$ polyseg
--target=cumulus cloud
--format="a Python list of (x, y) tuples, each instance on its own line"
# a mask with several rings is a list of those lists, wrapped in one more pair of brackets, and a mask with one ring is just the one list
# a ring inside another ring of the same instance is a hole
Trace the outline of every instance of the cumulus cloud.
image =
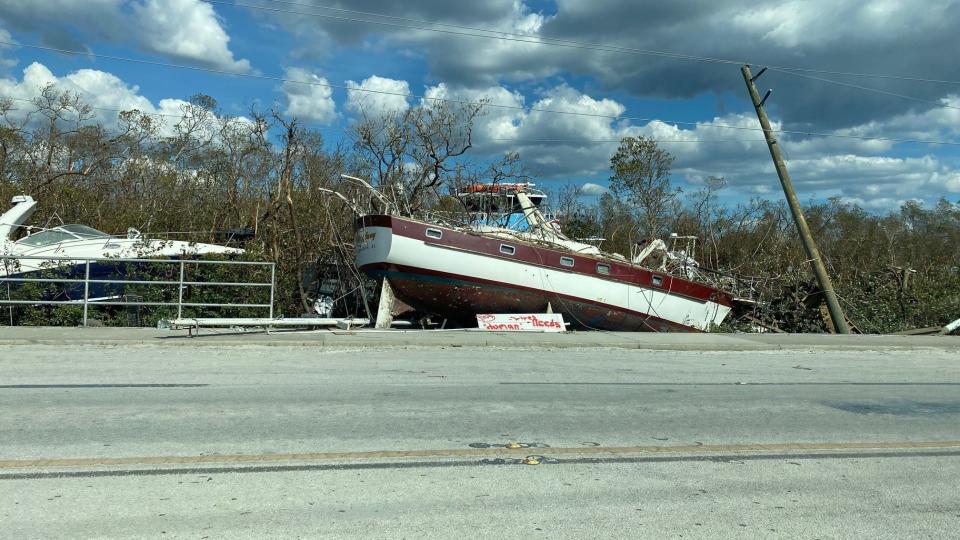
[[(788, 48), (850, 41), (872, 43), (883, 42), (888, 39), (879, 34), (896, 26), (904, 27), (911, 26), (925, 27), (938, 26), (946, 3), (942, 2), (930, 2), (931, 10), (919, 9), (912, 2), (892, 1), (867, 3), (855, 2), (789, 0), (783, 2), (760, 5), (745, 9), (732, 18), (732, 26), (748, 34), (760, 36), (762, 40), (777, 46)], [(825, 19), (844, 22), (839, 25), (822, 24)]]
[[(522, 123), (521, 136), (541, 136), (584, 140), (611, 139), (619, 134), (620, 130), (614, 126), (610, 117), (618, 117), (626, 111), (625, 106), (614, 100), (606, 98), (596, 99), (564, 84), (548, 90), (532, 106), (530, 111)], [(560, 111), (573, 114), (555, 114), (547, 111)]]
[[(518, 3), (516, 0), (483, 0), (468, 2), (451, 2), (447, 0), (419, 0), (415, 2), (400, 3), (383, 0), (365, 0), (361, 6), (355, 2), (318, 0), (305, 0), (298, 3), (304, 8), (273, 12), (267, 15), (306, 41), (313, 41), (328, 36), (341, 43), (357, 44), (363, 42), (371, 30), (371, 25), (339, 19), (327, 19), (308, 16), (309, 12), (314, 10), (302, 9), (309, 6), (360, 9), (369, 12), (447, 23), (468, 25), (500, 18), (513, 10)], [(261, 10), (251, 10), (255, 15), (265, 15)], [(397, 33), (409, 31), (406, 28)]]
[[(783, 134), (778, 139), (785, 154), (787, 166), (801, 198), (838, 196), (853, 201), (860, 201), (868, 208), (892, 207), (909, 198), (934, 199), (959, 187), (958, 171), (951, 163), (928, 153), (917, 155), (897, 155), (889, 142), (826, 137), (806, 138), (796, 135)], [(687, 141), (679, 144), (660, 143), (676, 157), (674, 169), (676, 178), (698, 186), (707, 176), (725, 176), (732, 190), (744, 194), (779, 197), (780, 186), (765, 144), (757, 132), (734, 131), (733, 127), (756, 127), (756, 120), (749, 115), (735, 114), (716, 118), (687, 129), (654, 121), (642, 127), (642, 132), (657, 139)], [(722, 124), (732, 128), (716, 128), (709, 124)]]
[[(545, 176), (556, 178), (565, 178), (591, 175), (606, 169), (617, 140), (636, 132), (635, 128), (625, 125), (605, 116), (617, 117), (623, 114), (625, 106), (611, 99), (596, 99), (564, 85), (549, 90), (531, 105), (531, 109), (520, 122), (516, 131), (521, 154), (534, 170)], [(593, 116), (548, 113), (544, 110), (586, 113)], [(595, 141), (610, 141), (602, 144)]]
[[(430, 51), (426, 58), (434, 75), (458, 85), (473, 86), (491, 85), (503, 80), (516, 81), (536, 81), (560, 72), (564, 67), (553, 61), (543, 61), (551, 56), (553, 47), (538, 44), (542, 28), (551, 18), (540, 13), (534, 12), (522, 2), (514, 1), (483, 22), (482, 27), (491, 30), (494, 36), (501, 32), (518, 35), (524, 42), (504, 39), (458, 38), (452, 35), (419, 30), (388, 33), (388, 41), (419, 50)], [(476, 18), (466, 24), (478, 25)], [(502, 3), (494, 0), (493, 5)]]
[(604, 194), (608, 192), (607, 188), (597, 184), (589, 182), (586, 182), (580, 186), (580, 193), (584, 195), (593, 196), (599, 196)]
[[(953, 29), (960, 25), (960, 13), (954, 0), (932, 0), (920, 6), (913, 2), (862, 2), (855, 0), (784, 0), (759, 4), (745, 0), (725, 0), (721, 2), (676, 2), (657, 7), (613, 0), (557, 0), (557, 16), (544, 24), (542, 35), (644, 49), (663, 49), (695, 55), (735, 59), (752, 59), (754, 63), (818, 68), (827, 70), (921, 75), (937, 73), (939, 78), (960, 79), (960, 66), (942, 67), (942, 51), (952, 43)], [(707, 93), (732, 92), (740, 97), (745, 91), (737, 66), (708, 64), (655, 57), (582, 50), (574, 54), (557, 52), (555, 61), (576, 72), (598, 76), (607, 86), (628, 89), (636, 95), (678, 98)], [(759, 83), (777, 89), (770, 107), (789, 125), (805, 125), (833, 129), (925, 107), (914, 102), (769, 71)], [(933, 100), (944, 96), (944, 86), (883, 79), (841, 79), (845, 81)]]
[(43, 1), (19, 1), (0, 2), (0, 16), (10, 28), (21, 31), (38, 33), (45, 44), (61, 48), (80, 49), (84, 47), (82, 37), (94, 36), (100, 39), (120, 39), (129, 27), (125, 22), (126, 17), (123, 13), (123, 0), (45, 0)]
[(38, 33), (45, 43), (61, 48), (83, 49), (87, 40), (99, 40), (119, 42), (134, 42), (145, 50), (198, 64), (236, 72), (246, 72), (252, 69), (248, 60), (235, 58), (229, 47), (230, 38), (211, 4), (198, 0), (136, 0), (129, 2), (122, 0), (42, 0), (44, 1), (0, 2), (0, 17), (15, 30)]
[[(148, 99), (139, 94), (139, 87), (128, 85), (114, 75), (103, 71), (88, 69), (77, 70), (63, 77), (57, 77), (47, 66), (34, 62), (23, 69), (21, 81), (10, 78), (0, 79), (0, 93), (19, 102), (32, 99), (40, 94), (41, 89), (49, 85), (55, 85), (58, 90), (71, 92), (80, 96), (82, 100), (93, 107), (108, 108), (121, 110), (138, 109), (148, 112), (155, 112), (153, 106)], [(115, 116), (117, 113), (95, 110), (94, 113), (101, 122)], [(26, 108), (30, 106), (18, 104), (18, 108)]]
[(118, 111), (137, 109), (144, 113), (154, 115), (153, 119), (160, 128), (160, 133), (166, 135), (172, 134), (174, 125), (182, 114), (187, 102), (179, 99), (161, 99), (155, 104), (141, 94), (138, 86), (129, 84), (112, 73), (91, 69), (82, 69), (58, 77), (46, 66), (37, 62), (33, 62), (22, 70), (22, 77), (18, 80), (12, 77), (0, 78), (0, 95), (11, 99), (15, 109), (11, 114), (14, 118), (24, 119), (33, 106), (28, 102), (38, 96), (44, 87), (52, 85), (60, 92), (68, 91), (80, 97), (82, 102), (93, 107), (91, 120), (99, 122), (108, 127), (116, 127)]
[[(676, 156), (676, 180), (695, 185), (712, 175), (725, 176), (737, 192), (779, 197), (779, 185), (753, 114), (726, 114), (725, 109), (743, 110), (746, 94), (738, 66), (683, 61), (667, 58), (543, 44), (549, 38), (641, 49), (667, 49), (681, 53), (829, 70), (933, 76), (947, 80), (960, 80), (960, 64), (943, 64), (943, 50), (950, 50), (960, 18), (955, 0), (933, 0), (924, 3), (841, 0), (781, 0), (760, 4), (746, 0), (639, 3), (620, 0), (558, 0), (541, 8), (525, 0), (488, 0), (461, 6), (435, 0), (406, 4), (366, 0), (365, 11), (492, 29), (525, 36), (536, 43), (459, 36), (421, 30), (298, 17), (279, 20), (282, 27), (308, 29), (332, 43), (424, 59), (432, 79), (445, 81), (427, 92), (473, 101), (482, 96), (496, 96), (490, 101), (515, 106), (575, 110), (624, 117), (623, 102), (597, 97), (610, 90), (645, 98), (685, 99), (710, 94), (717, 96), (721, 113), (700, 124), (643, 123), (492, 108), (477, 122), (475, 150), (488, 155), (518, 150), (535, 174), (555, 179), (604, 176), (616, 144), (589, 142), (642, 134), (658, 140)], [(802, 197), (838, 196), (888, 202), (956, 192), (958, 156), (947, 147), (899, 144), (888, 140), (865, 140), (856, 137), (957, 140), (960, 132), (960, 99), (954, 87), (889, 79), (832, 77), (883, 91), (912, 95), (928, 103), (827, 83), (771, 70), (758, 83), (776, 90), (767, 105), (777, 127), (794, 131), (816, 131), (848, 136), (831, 138), (784, 134), (780, 139)], [(578, 92), (555, 82), (573, 77), (588, 81), (590, 93)], [(525, 87), (525, 96), (510, 87)]]
[(368, 117), (385, 115), (406, 110), (409, 106), (408, 97), (410, 93), (408, 81), (391, 79), (372, 75), (361, 82), (347, 81), (347, 99), (346, 108), (351, 111)]
[[(542, 91), (537, 99), (525, 107), (525, 98), (518, 92), (509, 90), (501, 86), (493, 86), (481, 89), (455, 88), (445, 85), (428, 88), (425, 96), (476, 102), (485, 99), (505, 107), (487, 107), (475, 125), (475, 147), (479, 153), (494, 154), (510, 151), (517, 151), (535, 175), (551, 178), (569, 178), (593, 174), (607, 167), (607, 161), (619, 138), (637, 132), (637, 128), (626, 125), (605, 116), (617, 117), (623, 114), (625, 107), (615, 100), (594, 98), (566, 85), (562, 84)], [(544, 111), (562, 111), (581, 114), (555, 114)], [(609, 142), (596, 145), (597, 140)]]
[[(557, 0), (545, 13), (531, 7), (534, 3), (515, 0), (489, 0), (465, 4), (428, 0), (412, 4), (372, 0), (364, 1), (364, 11), (493, 29), (493, 39), (472, 37), (287, 14), (277, 15), (280, 25), (302, 36), (307, 49), (310, 42), (334, 43), (375, 49), (379, 55), (401, 54), (421, 56), (429, 66), (431, 76), (455, 86), (479, 87), (543, 79), (564, 74), (595, 79), (602, 90), (626, 91), (638, 97), (687, 98), (705, 94), (746, 96), (737, 65), (701, 63), (654, 56), (540, 44), (549, 38), (636, 49), (668, 50), (688, 54), (832, 70), (919, 75), (951, 80), (960, 80), (960, 64), (943, 62), (943, 51), (951, 49), (960, 17), (955, 0), (931, 0), (920, 6), (914, 2), (864, 2), (857, 0), (784, 0), (760, 4), (747, 0), (672, 2), (628, 2), (621, 0)], [(771, 71), (760, 81), (777, 90), (769, 108), (789, 126), (837, 129), (907, 112), (930, 109), (923, 104)], [(859, 84), (936, 101), (946, 96), (946, 87), (887, 79), (851, 79)], [(525, 43), (503, 39), (496, 32), (518, 34), (536, 43)]]
[[(9, 46), (5, 45), (0, 45), (0, 73), (14, 67), (18, 63), (16, 59), (12, 58), (7, 58), (4, 54)], [(0, 27), (0, 41), (11, 43), (17, 43), (6, 29)]]
[[(563, 84), (543, 90), (535, 101), (527, 105), (522, 94), (497, 85), (480, 89), (458, 88), (443, 84), (428, 88), (425, 96), (477, 102), (483, 98), (510, 108), (489, 107), (475, 124), (475, 150), (490, 157), (508, 151), (518, 151), (532, 173), (545, 179), (566, 180), (592, 179), (608, 174), (609, 160), (621, 137), (646, 135), (675, 156), (674, 180), (678, 185), (699, 186), (710, 176), (724, 176), (728, 181), (728, 190), (738, 194), (779, 198), (780, 186), (755, 116), (751, 113), (731, 113), (686, 126), (656, 121), (635, 124), (622, 119), (626, 107), (615, 100), (590, 96)], [(929, 154), (898, 155), (893, 142), (839, 137), (814, 137), (786, 134), (778, 136), (794, 181), (802, 198), (839, 196), (871, 208), (888, 208), (910, 198), (934, 199), (941, 194), (960, 191), (960, 172), (949, 162)], [(883, 125), (872, 123), (835, 131), (840, 135), (870, 134), (877, 130), (904, 135), (931, 136), (956, 128), (954, 110), (943, 106), (940, 110), (900, 115)], [(591, 194), (602, 193), (603, 187), (591, 181), (583, 188)], [(571, 112), (584, 114), (551, 114), (546, 110)], [(783, 123), (774, 120), (774, 129), (783, 129)], [(953, 96), (942, 103), (952, 105)]]
[(147, 0), (143, 4), (135, 3), (133, 11), (142, 31), (140, 38), (145, 47), (159, 53), (236, 72), (246, 72), (250, 70), (250, 62), (244, 59), (236, 60), (227, 46), (230, 40), (211, 4), (197, 0)]
[(503, 107), (488, 106), (483, 110), (481, 115), (475, 122), (475, 131), (481, 151), (488, 149), (495, 150), (501, 139), (516, 139), (519, 126), (525, 116), (523, 108), (525, 100), (521, 93), (509, 90), (501, 86), (493, 86), (482, 88), (469, 88), (459, 87), (453, 88), (445, 84), (441, 84), (427, 88), (422, 101), (445, 99), (475, 103), (485, 102)]
[[(282, 84), (281, 89), (286, 99), (286, 104), (285, 114), (309, 121), (328, 123), (336, 119), (337, 115), (331, 88), (327, 86), (320, 86), (328, 84), (328, 80), (302, 68), (288, 68), (285, 73), (285, 78), (289, 80)], [(291, 82), (296, 81), (311, 82), (320, 84), (307, 84)]]

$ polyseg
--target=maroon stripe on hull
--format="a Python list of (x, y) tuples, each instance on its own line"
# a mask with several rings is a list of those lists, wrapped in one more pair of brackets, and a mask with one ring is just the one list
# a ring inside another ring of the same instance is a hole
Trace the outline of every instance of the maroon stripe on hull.
[[(492, 238), (408, 219), (384, 215), (368, 215), (357, 220), (357, 227), (371, 226), (391, 228), (394, 234), (426, 242), (434, 246), (470, 252), (479, 255), (507, 259), (566, 272), (617, 281), (656, 290), (701, 301), (712, 301), (728, 307), (732, 306), (732, 299), (729, 294), (703, 284), (652, 271), (630, 264), (617, 262), (609, 259), (571, 253), (506, 239)], [(426, 228), (442, 230), (442, 237), (438, 239), (426, 237)], [(501, 244), (508, 244), (515, 248), (514, 255), (504, 255), (500, 249)], [(561, 257), (574, 258), (573, 268), (561, 264)], [(597, 264), (609, 267), (609, 274), (602, 274), (598, 271)], [(653, 285), (653, 276), (660, 277), (660, 285)]]
[(357, 228), (369, 226), (386, 227), (392, 227), (393, 217), (386, 215), (365, 215), (356, 220), (356, 226)]
[(382, 263), (362, 267), (367, 272), (386, 275), (397, 297), (415, 308), (472, 326), (476, 324), (475, 315), (479, 313), (544, 313), (549, 302), (554, 312), (563, 313), (568, 322), (577, 327), (615, 331), (700, 332), (698, 329), (642, 313), (584, 299), (505, 283), (417, 268)]

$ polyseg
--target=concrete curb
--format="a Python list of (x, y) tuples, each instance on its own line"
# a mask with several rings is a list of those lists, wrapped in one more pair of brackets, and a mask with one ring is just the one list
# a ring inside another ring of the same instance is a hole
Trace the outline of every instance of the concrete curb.
[(152, 329), (23, 327), (13, 328), (0, 328), (0, 346), (36, 345), (49, 346), (91, 346), (104, 347), (127, 346), (172, 347), (291, 347), (334, 348), (469, 348), (486, 347), (532, 349), (607, 348), (672, 351), (766, 351), (789, 350), (956, 350), (960, 361), (960, 338), (940, 336), (887, 336), (792, 334), (753, 335), (749, 334), (666, 334), (579, 332), (563, 334), (528, 334), (468, 331), (408, 331), (380, 332), (356, 331), (275, 332), (270, 334), (247, 332), (208, 333), (195, 337)]

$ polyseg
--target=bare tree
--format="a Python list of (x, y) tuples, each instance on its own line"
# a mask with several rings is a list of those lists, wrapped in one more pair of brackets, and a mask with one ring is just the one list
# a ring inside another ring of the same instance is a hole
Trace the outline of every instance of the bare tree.
[(473, 123), (483, 109), (483, 103), (456, 104), (436, 100), (425, 102), (402, 111), (377, 115), (365, 115), (351, 127), (355, 149), (362, 158), (368, 172), (374, 176), (376, 185), (395, 201), (397, 208), (408, 214), (416, 213), (439, 196), (438, 188), (458, 175), (458, 161), (473, 145)]
[(678, 210), (678, 195), (681, 190), (672, 188), (669, 181), (670, 169), (674, 159), (672, 155), (657, 146), (654, 140), (643, 137), (627, 137), (622, 139), (616, 152), (611, 159), (611, 168), (610, 187), (614, 194), (629, 204), (637, 211), (641, 226), (641, 234), (649, 238), (655, 238), (663, 234), (667, 218)]
[(12, 100), (5, 98), (0, 98), (0, 118), (2, 122), (0, 126), (0, 180), (9, 180), (11, 161), (23, 156), (26, 132), (25, 127), (29, 118), (16, 119), (14, 115), (15, 107)]
[(703, 180), (703, 187), (694, 192), (689, 202), (696, 229), (695, 233), (701, 240), (701, 260), (707, 263), (711, 267), (719, 266), (718, 237), (725, 215), (725, 209), (719, 206), (717, 193), (725, 187), (727, 183), (723, 177), (709, 176)]
[(46, 119), (45, 126), (38, 126), (33, 140), (44, 140), (43, 161), (39, 165), (32, 190), (42, 190), (59, 179), (68, 176), (87, 176), (94, 170), (102, 166), (112, 157), (110, 145), (116, 141), (111, 141), (100, 125), (89, 123), (93, 116), (93, 109), (72, 92), (59, 90), (51, 83), (40, 89), (40, 94), (32, 100), (35, 113)]

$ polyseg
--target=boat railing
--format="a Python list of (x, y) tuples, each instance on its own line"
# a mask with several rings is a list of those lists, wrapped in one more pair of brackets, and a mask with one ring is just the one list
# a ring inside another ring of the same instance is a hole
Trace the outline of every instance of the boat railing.
[[(88, 326), (90, 307), (119, 306), (177, 307), (177, 320), (183, 317), (184, 308), (242, 308), (265, 309), (272, 320), (274, 313), (276, 267), (274, 262), (188, 259), (160, 259), (138, 258), (30, 256), (0, 255), (0, 266), (7, 268), (15, 267), (19, 261), (28, 260), (50, 261), (41, 270), (56, 270), (63, 267), (62, 263), (68, 263), (72, 266), (83, 265), (83, 278), (55, 277), (40, 277), (0, 276), (0, 284), (21, 283), (70, 284), (83, 287), (83, 299), (55, 300), (44, 298), (11, 300), (9, 290), (6, 298), (0, 298), (0, 305), (68, 305), (83, 306), (82, 326)], [(179, 278), (174, 280), (140, 279), (91, 279), (91, 264), (103, 262), (118, 264), (136, 263), (140, 264), (179, 265)], [(91, 298), (91, 285), (128, 285), (177, 286), (177, 301), (117, 301), (115, 296), (105, 299)], [(263, 288), (269, 288), (269, 303), (193, 302), (185, 301), (184, 294), (187, 287)], [(203, 281), (186, 279), (188, 265), (205, 265), (256, 268), (269, 268), (269, 281)]]

